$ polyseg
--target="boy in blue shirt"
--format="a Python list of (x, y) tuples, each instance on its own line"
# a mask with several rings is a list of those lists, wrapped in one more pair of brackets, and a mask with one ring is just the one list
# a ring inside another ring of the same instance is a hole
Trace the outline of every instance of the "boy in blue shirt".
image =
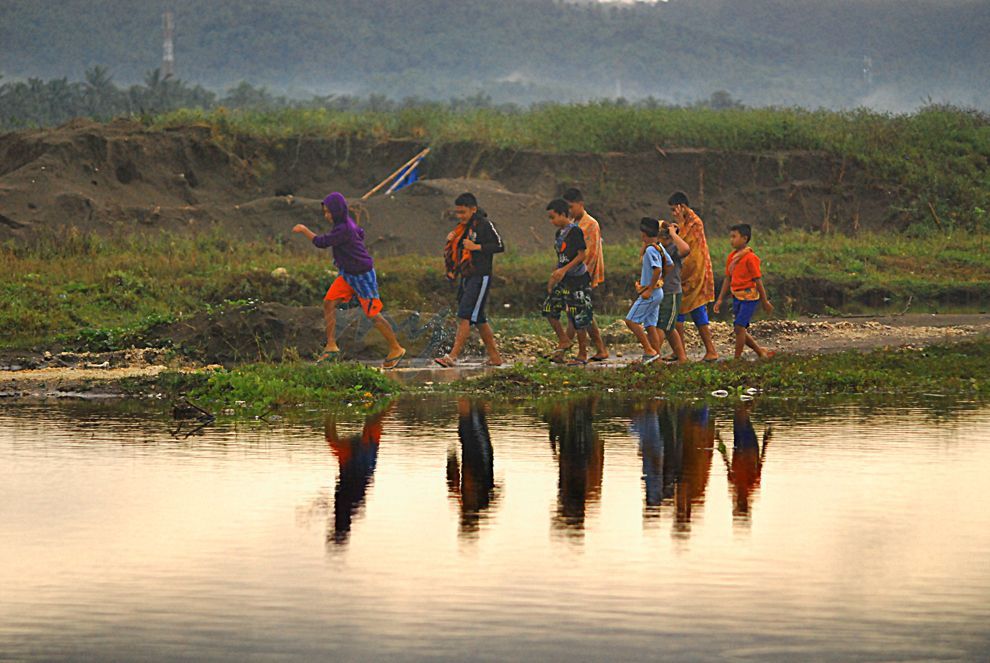
[(663, 273), (673, 266), (673, 262), (662, 246), (657, 243), (660, 230), (659, 221), (645, 216), (640, 223), (641, 238), (643, 249), (641, 275), (636, 283), (637, 297), (625, 319), (626, 324), (643, 347), (642, 363), (649, 364), (658, 359), (663, 340), (657, 327), (663, 294)]

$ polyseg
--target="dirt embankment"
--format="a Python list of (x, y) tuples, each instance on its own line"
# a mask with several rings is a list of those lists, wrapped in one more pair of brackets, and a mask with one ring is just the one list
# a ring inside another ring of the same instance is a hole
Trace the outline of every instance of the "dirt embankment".
[[(234, 139), (199, 125), (154, 132), (124, 119), (106, 125), (80, 120), (56, 129), (21, 131), (0, 136), (0, 240), (29, 241), (69, 226), (105, 234), (201, 231), (218, 227), (244, 238), (285, 238), (293, 223), (319, 221), (319, 200), (329, 191), (340, 190), (355, 200), (423, 147), (407, 141), (379, 142), (301, 137), (287, 140)], [(546, 247), (552, 234), (543, 214), (546, 201), (571, 186), (581, 187), (609, 242), (633, 236), (639, 217), (664, 211), (666, 197), (672, 190), (685, 190), (714, 232), (741, 220), (769, 227), (821, 228), (890, 227), (900, 222), (892, 206), (898, 196), (895, 183), (877, 181), (856, 164), (828, 154), (808, 152), (731, 153), (699, 149), (658, 149), (636, 154), (557, 154), (489, 148), (465, 143), (437, 145), (423, 166), (422, 181), (396, 194), (371, 198), (359, 215), (376, 254), (437, 252), (450, 225), (447, 213), (455, 195), (464, 190), (474, 190), (513, 250), (528, 251)]]

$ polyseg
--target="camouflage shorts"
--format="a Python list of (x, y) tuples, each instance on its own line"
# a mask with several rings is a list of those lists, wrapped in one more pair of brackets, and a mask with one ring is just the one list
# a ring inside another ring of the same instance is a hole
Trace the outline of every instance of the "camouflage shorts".
[(591, 325), (593, 318), (593, 306), (590, 286), (586, 285), (578, 287), (567, 286), (562, 283), (557, 285), (547, 297), (544, 303), (542, 312), (545, 317), (552, 319), (559, 319), (561, 312), (565, 313), (575, 329), (584, 329)]

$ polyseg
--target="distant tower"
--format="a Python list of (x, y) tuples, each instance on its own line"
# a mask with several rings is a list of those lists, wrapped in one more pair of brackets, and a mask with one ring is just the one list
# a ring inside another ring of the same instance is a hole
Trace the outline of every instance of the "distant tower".
[(163, 49), (162, 72), (163, 78), (167, 79), (173, 77), (175, 73), (174, 45), (173, 41), (174, 27), (174, 18), (171, 10), (166, 10), (163, 15), (163, 28), (164, 36)]
[(863, 79), (867, 86), (872, 86), (873, 80), (873, 62), (871, 57), (867, 55), (864, 55), (863, 60)]

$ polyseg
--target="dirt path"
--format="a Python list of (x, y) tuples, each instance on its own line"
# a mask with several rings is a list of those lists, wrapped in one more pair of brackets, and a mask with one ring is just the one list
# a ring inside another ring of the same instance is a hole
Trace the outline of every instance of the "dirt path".
[[(990, 314), (952, 314), (938, 315), (910, 314), (912, 315), (841, 318), (837, 317), (760, 321), (753, 323), (753, 332), (762, 345), (783, 353), (813, 354), (852, 350), (869, 350), (884, 347), (918, 346), (957, 341), (990, 335)], [(122, 380), (130, 378), (152, 378), (168, 368), (162, 351), (134, 350), (98, 355), (48, 355), (38, 360), (47, 366), (20, 369), (9, 365), (0, 370), (0, 397), (96, 397), (118, 394), (122, 391), (114, 386)], [(479, 357), (467, 357), (459, 368), (452, 370), (439, 368), (428, 359), (409, 360), (400, 369), (389, 372), (394, 377), (408, 384), (441, 383), (493, 370), (483, 367)], [(502, 338), (507, 362), (533, 362), (553, 348), (549, 331), (545, 335)], [(618, 321), (602, 331), (614, 355), (602, 368), (626, 365), (640, 354), (622, 322)], [(725, 357), (732, 357), (732, 329), (727, 323), (715, 322), (712, 326), (718, 350)], [(688, 333), (689, 354), (694, 360), (701, 357), (701, 349), (696, 335), (691, 329)], [(75, 358), (75, 365), (65, 365)]]

